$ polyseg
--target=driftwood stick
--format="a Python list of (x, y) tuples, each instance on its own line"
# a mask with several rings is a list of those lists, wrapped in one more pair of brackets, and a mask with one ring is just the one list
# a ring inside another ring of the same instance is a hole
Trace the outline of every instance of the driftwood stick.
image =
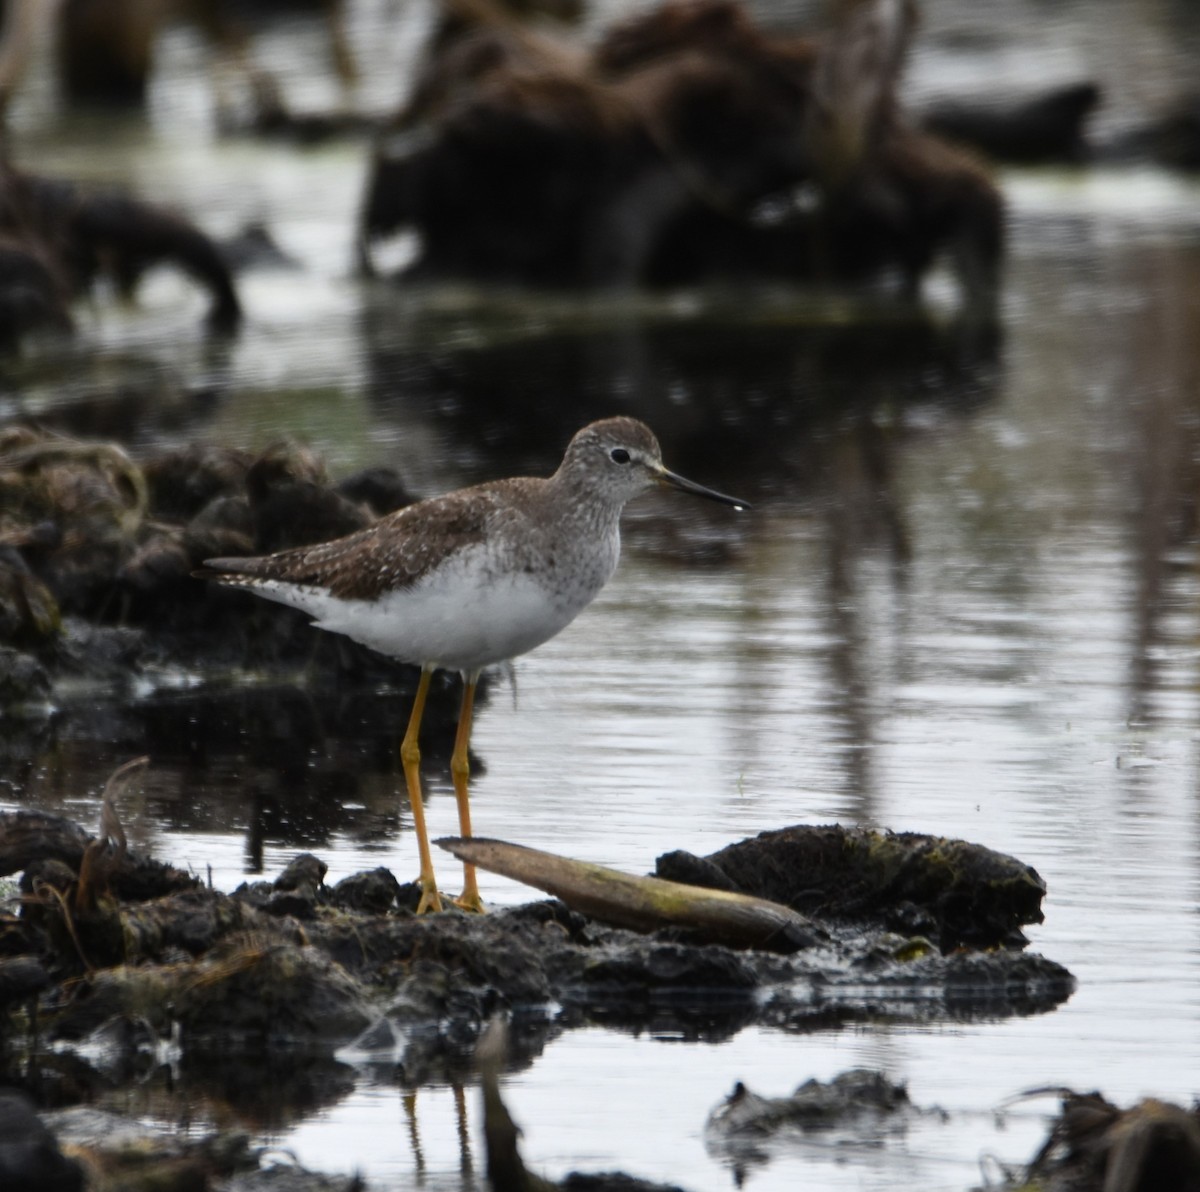
[(821, 933), (808, 919), (786, 906), (750, 896), (677, 883), (658, 878), (630, 875), (605, 867), (498, 840), (474, 837), (441, 839), (435, 842), (460, 860), (531, 885), (563, 900), (570, 908), (602, 921), (639, 931), (676, 927), (697, 932), (708, 939), (732, 946), (794, 951), (816, 940)]

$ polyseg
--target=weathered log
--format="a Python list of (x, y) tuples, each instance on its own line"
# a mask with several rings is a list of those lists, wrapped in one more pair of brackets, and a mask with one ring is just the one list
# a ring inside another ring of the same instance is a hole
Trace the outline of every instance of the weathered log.
[(642, 932), (677, 927), (699, 934), (704, 939), (736, 947), (793, 952), (817, 942), (824, 934), (805, 917), (780, 904), (741, 894), (690, 886), (657, 878), (628, 875), (607, 867), (493, 839), (474, 837), (441, 839), (435, 842), (459, 859), (539, 888), (563, 900), (570, 908), (602, 921)]

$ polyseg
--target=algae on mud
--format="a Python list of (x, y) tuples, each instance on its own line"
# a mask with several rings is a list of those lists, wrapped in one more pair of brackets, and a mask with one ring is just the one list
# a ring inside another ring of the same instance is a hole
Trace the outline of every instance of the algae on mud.
[(0, 546), (11, 548), (0, 552), (0, 645), (10, 650), (0, 691), (5, 707), (36, 708), (65, 678), (121, 686), (143, 672), (293, 671), (297, 666), (366, 684), (390, 680), (406, 688), (415, 672), (354, 645), (309, 634), (305, 616), (213, 589), (192, 577), (192, 571), (213, 554), (265, 552), (355, 530), (411, 498), (392, 469), (373, 468), (334, 486), (322, 459), (296, 443), (276, 443), (258, 454), (215, 445), (162, 449), (136, 461), (114, 444), (76, 440), (42, 430), (15, 428), (0, 435)]

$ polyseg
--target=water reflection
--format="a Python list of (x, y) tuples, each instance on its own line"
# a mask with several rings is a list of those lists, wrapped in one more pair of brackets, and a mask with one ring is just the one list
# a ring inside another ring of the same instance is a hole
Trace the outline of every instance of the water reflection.
[[(172, 837), (196, 842), (207, 836), (240, 836), (243, 840), (241, 865), (218, 864), (223, 886), (239, 871), (250, 874), (263, 872), (263, 848), (321, 851), (336, 847), (337, 840), (369, 849), (409, 831), (397, 750), (411, 701), (411, 689), (364, 686), (330, 694), (308, 689), (301, 675), (282, 683), (151, 690), (115, 703), (65, 697), (56, 718), (35, 731), (11, 735), (6, 768), (10, 793), (25, 804), (55, 809), (91, 822), (85, 791), (95, 800), (114, 759), (148, 754), (154, 762), (137, 795), (121, 802), (132, 846), (159, 855), (172, 855)], [(431, 692), (425, 746), (433, 773), (446, 783), (459, 693), (445, 675)]]
[(937, 402), (962, 410), (985, 400), (995, 384), (996, 345), (965, 342), (958, 327), (939, 325), (918, 312), (872, 311), (869, 306), (823, 308), (791, 300), (702, 300), (699, 309), (672, 312), (667, 303), (569, 299), (485, 304), (449, 312), (408, 293), (365, 308), (366, 388), (380, 417), (421, 413), (441, 426), (455, 458), (475, 463), (498, 460), (519, 471), (544, 468), (580, 424), (617, 412), (635, 412), (655, 429), (680, 471), (756, 484), (759, 494), (790, 490), (812, 477), (812, 455), (820, 453), (820, 438), (849, 420), (891, 417), (908, 402)]

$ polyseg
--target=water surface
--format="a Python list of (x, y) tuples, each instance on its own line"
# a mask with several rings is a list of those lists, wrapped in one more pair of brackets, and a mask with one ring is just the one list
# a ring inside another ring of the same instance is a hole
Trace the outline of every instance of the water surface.
[[(247, 332), (226, 352), (212, 351), (194, 331), (202, 301), (172, 275), (151, 277), (133, 311), (103, 300), (81, 313), (81, 343), (63, 358), (30, 357), (6, 367), (0, 413), (119, 435), (140, 451), (191, 438), (260, 446), (287, 432), (306, 437), (341, 475), (367, 463), (396, 463), (421, 493), (517, 471), (549, 472), (575, 427), (602, 413), (637, 412), (658, 429), (671, 467), (756, 502), (750, 516), (668, 495), (632, 506), (619, 575), (569, 630), (494, 680), (475, 732), (475, 830), (641, 872), (665, 849), (703, 851), (784, 824), (839, 821), (960, 836), (1018, 856), (1043, 875), (1050, 891), (1031, 945), (1073, 971), (1079, 991), (1056, 1013), (999, 1021), (907, 1019), (793, 1035), (758, 1028), (703, 1044), (666, 1029), (636, 1037), (596, 1028), (567, 1033), (504, 1085), (530, 1164), (547, 1175), (616, 1167), (698, 1189), (729, 1188), (735, 1174), (703, 1145), (702, 1121), (738, 1078), (772, 1096), (861, 1063), (883, 1069), (932, 1112), (897, 1137), (797, 1141), (745, 1174), (754, 1188), (961, 1189), (979, 1181), (982, 1155), (1018, 1164), (1037, 1150), (1052, 1102), (1007, 1103), (1030, 1086), (1067, 1085), (1125, 1102), (1147, 1093), (1190, 1102), (1200, 1066), (1197, 822), (1200, 603), (1195, 524), (1200, 356), (1200, 185), (1143, 169), (1004, 174), (1013, 219), (1000, 343), (992, 349), (956, 336), (936, 282), (934, 327), (827, 295), (698, 293), (614, 299), (400, 289), (353, 279), (349, 253), (364, 150), (345, 143), (313, 151), (212, 140), (200, 89), (162, 82), (148, 124), (127, 124), (116, 152), (95, 154), (86, 129), (25, 109), (22, 158), (39, 168), (135, 180), (147, 194), (183, 203), (222, 235), (263, 216), (298, 268), (246, 277)], [(333, 710), (299, 680), (258, 690), (158, 674), (121, 696), (63, 692), (60, 715), (38, 746), (3, 761), (0, 806), (48, 806), (94, 822), (98, 790), (117, 763), (148, 749), (152, 766), (121, 810), (134, 842), (229, 887), (310, 848), (330, 864), (329, 880), (381, 863), (411, 877), (416, 851), (385, 724), (404, 718), (402, 699)], [(244, 1103), (240, 1111), (313, 1167), (362, 1167), (379, 1187), (445, 1186), (482, 1167), (476, 1096), (435, 1080), (415, 1095), (385, 1066), (341, 1069), (342, 1093), (273, 1117)], [(126, 1102), (175, 1122), (209, 1112), (158, 1074)], [(430, 762), (430, 833), (453, 833), (456, 819), (444, 757)], [(481, 874), (484, 898), (501, 905), (529, 897), (513, 884)], [(282, 62), (306, 61), (301, 27), (271, 43)], [(200, 51), (181, 34), (168, 47), (169, 63)]]

